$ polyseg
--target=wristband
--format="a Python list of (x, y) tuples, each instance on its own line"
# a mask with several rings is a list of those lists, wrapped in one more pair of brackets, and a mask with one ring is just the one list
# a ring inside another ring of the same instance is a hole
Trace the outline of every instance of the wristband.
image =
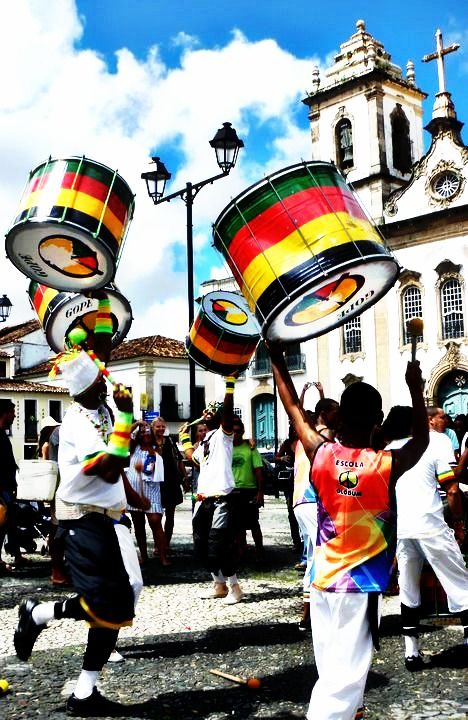
[(107, 298), (99, 300), (94, 331), (96, 333), (113, 334), (113, 326), (111, 317), (111, 313), (110, 300)]
[(233, 394), (234, 392), (236, 380), (237, 379), (233, 376), (226, 376), (225, 379), (226, 388), (225, 390), (226, 394)]
[(108, 453), (117, 456), (125, 458), (129, 456), (130, 440), (130, 435), (133, 418), (132, 413), (118, 411), (116, 421), (115, 420), (113, 431), (110, 436), (108, 446)]
[(184, 451), (188, 449), (189, 449), (193, 448), (193, 445), (191, 441), (190, 435), (187, 433), (183, 433), (179, 435), (179, 440), (182, 446)]

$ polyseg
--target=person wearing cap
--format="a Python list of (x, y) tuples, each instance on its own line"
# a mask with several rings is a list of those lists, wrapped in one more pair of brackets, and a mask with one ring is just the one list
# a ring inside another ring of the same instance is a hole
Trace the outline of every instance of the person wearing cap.
[(234, 404), (233, 399), (236, 376), (225, 377), (226, 387), (223, 404), (213, 403), (204, 410), (202, 420), (208, 426), (208, 432), (195, 451), (187, 431), (188, 425), (184, 424), (180, 429), (179, 438), (184, 454), (199, 470), (198, 484), (195, 506), (192, 519), (194, 547), (195, 555), (211, 573), (213, 580), (213, 586), (200, 596), (205, 599), (213, 599), (222, 598), (225, 605), (232, 605), (241, 601), (243, 594), (237, 579), (235, 541), (236, 522), (233, 513), (234, 508), (230, 496), (235, 486), (235, 482), (232, 468)]
[[(114, 714), (117, 706), (101, 695), (96, 687), (97, 678), (115, 647), (120, 628), (132, 624), (136, 600), (143, 584), (136, 551), (127, 526), (121, 523), (127, 500), (122, 471), (129, 455), (130, 429), (133, 418), (133, 402), (129, 391), (119, 384), (114, 387), (113, 399), (117, 410), (114, 425), (105, 403), (106, 385), (100, 366), (82, 349), (76, 347), (57, 358), (56, 366), (74, 401), (66, 411), (60, 430), (59, 463), (60, 483), (56, 496), (56, 512), (59, 523), (59, 533), (64, 538), (66, 560), (76, 595), (63, 601), (42, 603), (30, 598), (19, 605), (19, 620), (14, 639), (17, 656), (25, 662), (30, 656), (36, 639), (51, 621), (64, 618), (87, 621), (90, 625), (82, 668), (73, 693), (67, 700), (67, 710), (70, 715), (89, 716)], [(105, 293), (100, 293), (94, 341), (95, 353), (101, 362), (109, 358), (111, 334), (110, 307)], [(135, 493), (131, 504), (137, 503), (139, 496)]]

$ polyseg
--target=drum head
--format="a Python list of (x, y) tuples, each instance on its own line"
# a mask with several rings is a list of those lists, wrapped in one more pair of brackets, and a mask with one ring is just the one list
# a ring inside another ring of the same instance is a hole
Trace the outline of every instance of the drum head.
[[(81, 294), (58, 293), (34, 282), (30, 286), (29, 293), (32, 306), (36, 311), (43, 327), (48, 344), (54, 352), (58, 353), (64, 351), (64, 341), (67, 334), (75, 327), (80, 327), (91, 333), (95, 324), (98, 301)], [(111, 303), (111, 317), (113, 325), (112, 348), (116, 347), (124, 340), (130, 329), (133, 319), (130, 305), (128, 301), (118, 290), (114, 284), (110, 284), (105, 288)]]
[(281, 307), (266, 320), (263, 330), (263, 336), (272, 341), (292, 342), (303, 341), (323, 334), (342, 325), (374, 304), (384, 295), (394, 283), (399, 273), (399, 267), (392, 257), (379, 256), (370, 262), (365, 260), (360, 263), (354, 262), (351, 267), (342, 266), (312, 287), (298, 290), (293, 297), (282, 303)]
[(205, 314), (208, 321), (221, 331), (227, 331), (230, 335), (252, 337), (260, 338), (260, 328), (256, 319), (249, 308), (246, 299), (238, 293), (225, 291), (213, 291), (204, 296), (201, 303), (202, 310)]
[(77, 291), (101, 288), (113, 280), (116, 271), (115, 256), (99, 238), (95, 238), (78, 227), (72, 227), (71, 223), (45, 222), (37, 222), (30, 220), (12, 228), (6, 239), (6, 252), (13, 264), (24, 274), (37, 282), (62, 291)]

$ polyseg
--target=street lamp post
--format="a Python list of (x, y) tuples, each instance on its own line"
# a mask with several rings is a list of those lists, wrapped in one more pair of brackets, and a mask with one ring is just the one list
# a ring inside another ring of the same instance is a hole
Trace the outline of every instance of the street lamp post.
[(0, 322), (5, 322), (9, 316), (12, 308), (12, 304), (8, 297), (4, 293), (0, 300)]
[[(208, 184), (212, 184), (217, 180), (227, 176), (236, 163), (239, 151), (244, 145), (243, 141), (238, 138), (236, 131), (227, 121), (217, 132), (209, 145), (215, 150), (217, 162), (222, 172), (214, 176), (196, 183), (187, 182), (185, 188), (164, 196), (165, 184), (172, 176), (158, 156), (151, 159), (155, 165), (155, 169), (141, 174), (141, 178), (145, 180), (148, 194), (155, 205), (170, 201), (176, 198), (182, 199), (186, 206), (187, 281), (188, 317), (190, 328), (194, 319), (194, 276), (193, 253), (193, 216), (192, 212), (193, 202), (199, 191)], [(189, 378), (190, 416), (194, 419), (196, 408), (195, 362), (189, 356)]]

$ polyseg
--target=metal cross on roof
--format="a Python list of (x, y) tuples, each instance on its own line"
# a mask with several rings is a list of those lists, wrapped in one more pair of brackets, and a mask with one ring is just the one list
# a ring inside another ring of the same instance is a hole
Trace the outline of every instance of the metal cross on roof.
[(460, 45), (458, 43), (454, 43), (444, 48), (442, 38), (442, 33), (439, 28), (435, 33), (437, 49), (436, 52), (425, 55), (422, 59), (423, 62), (428, 62), (432, 60), (437, 59), (439, 87), (439, 93), (446, 93), (444, 61), (444, 56), (459, 49)]

